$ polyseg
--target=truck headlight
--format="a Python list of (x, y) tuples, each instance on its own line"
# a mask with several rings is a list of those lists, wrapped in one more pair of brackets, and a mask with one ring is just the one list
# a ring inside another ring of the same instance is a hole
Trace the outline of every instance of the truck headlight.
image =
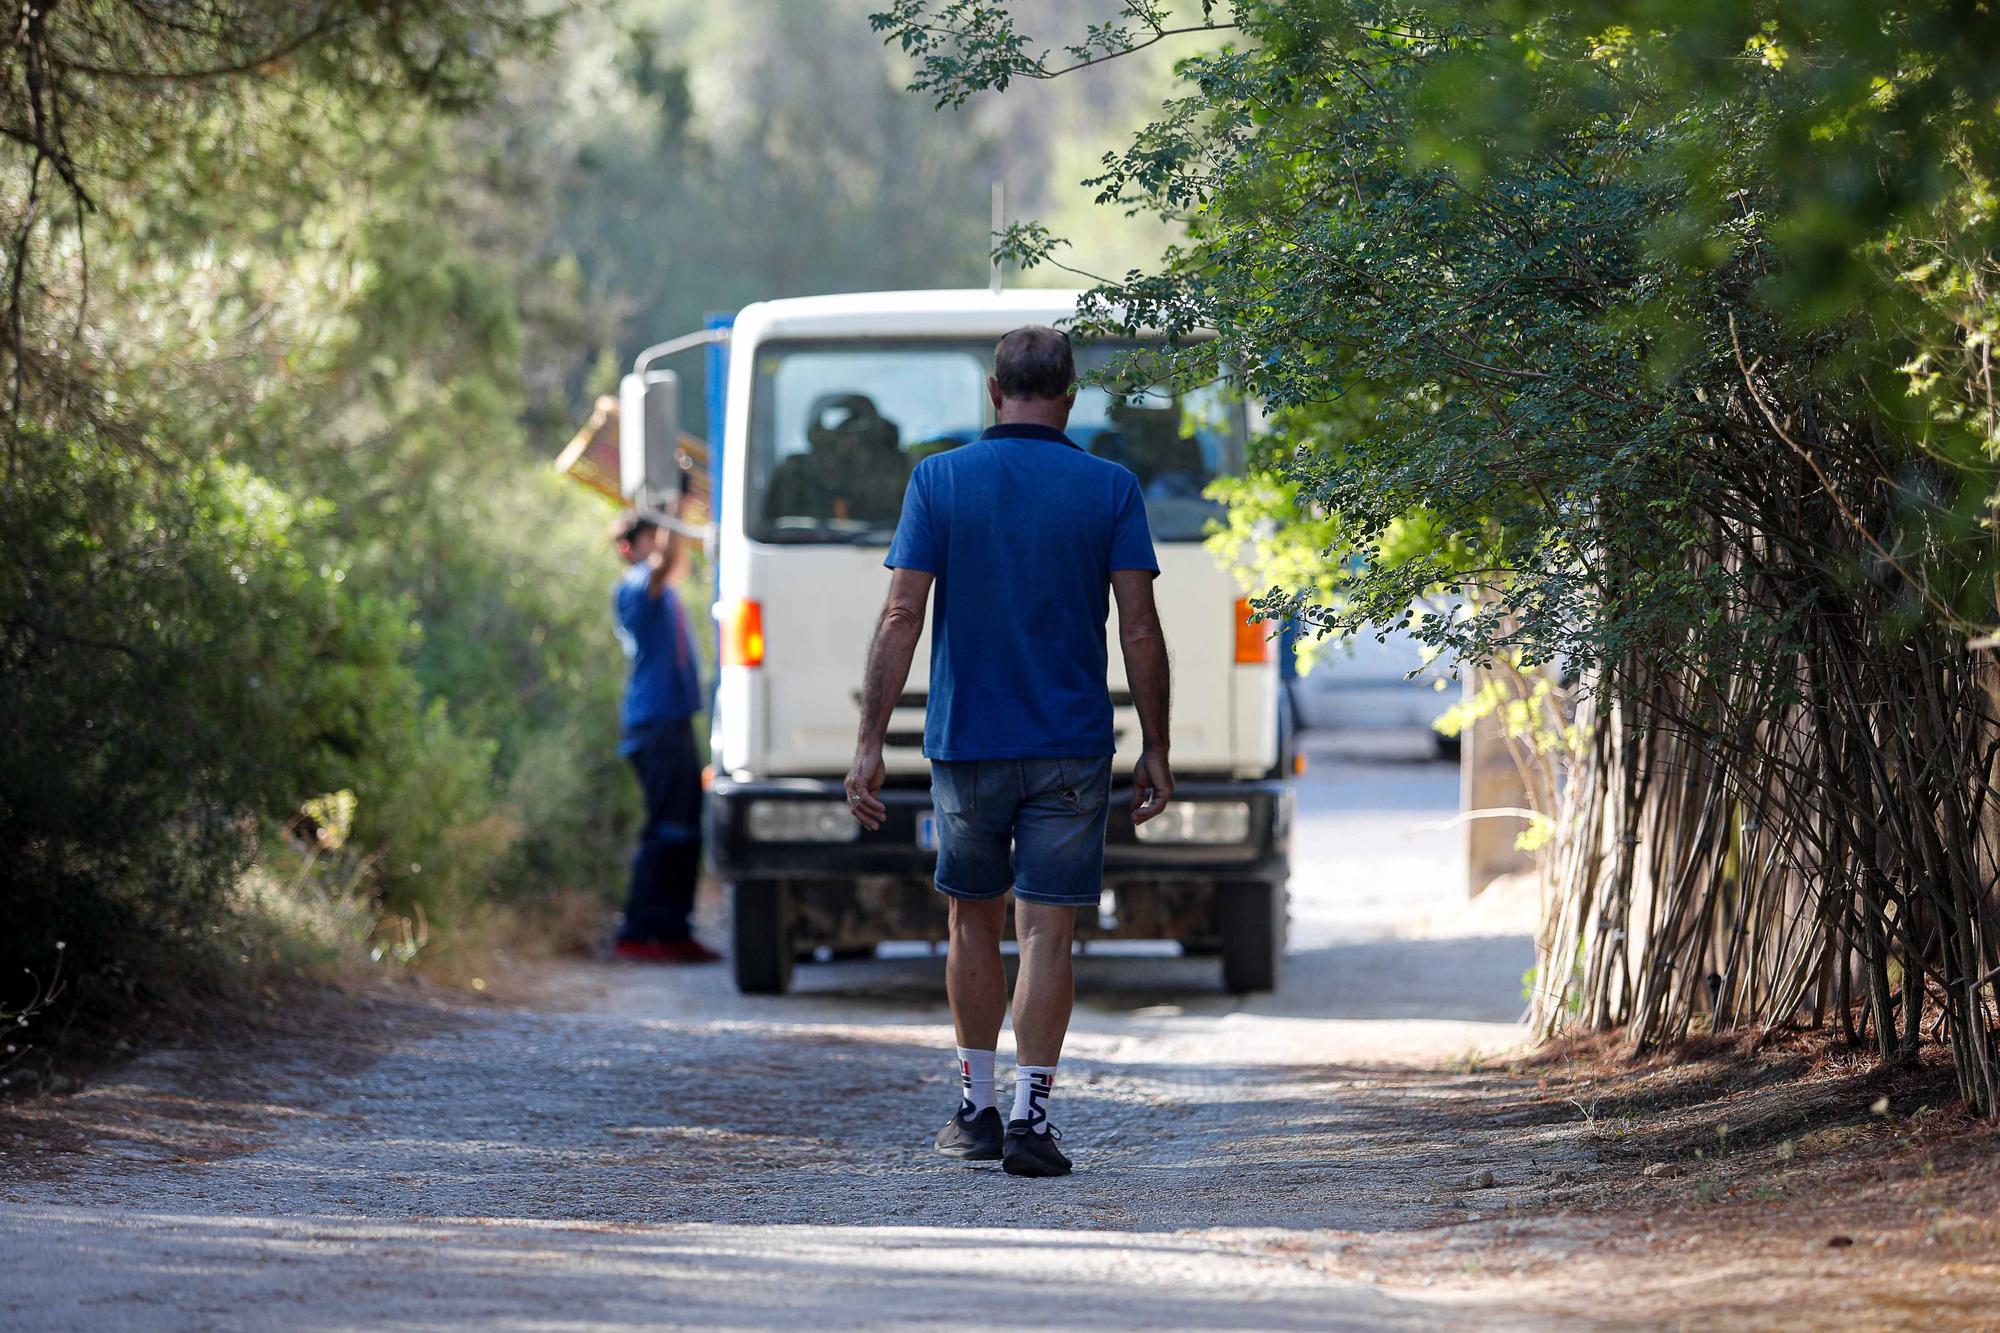
[(1135, 827), (1136, 838), (1143, 843), (1198, 843), (1213, 844), (1240, 843), (1248, 840), (1250, 828), (1250, 807), (1247, 802), (1211, 801), (1171, 802), (1165, 810), (1148, 821)]
[(830, 843), (855, 841), (861, 829), (845, 803), (829, 801), (753, 801), (748, 807), (746, 826), (751, 839), (764, 842)]

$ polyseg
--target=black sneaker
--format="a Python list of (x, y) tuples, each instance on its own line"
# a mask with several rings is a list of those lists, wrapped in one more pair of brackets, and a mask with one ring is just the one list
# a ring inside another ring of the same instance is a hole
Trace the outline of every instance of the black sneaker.
[(1004, 1143), (1003, 1168), (1009, 1174), (1031, 1177), (1052, 1177), (1070, 1174), (1072, 1162), (1055, 1146), (1060, 1134), (1052, 1126), (1045, 1132), (1034, 1132), (1028, 1120), (1012, 1120), (1007, 1125)]
[(968, 1119), (964, 1114), (970, 1103), (961, 1102), (958, 1113), (936, 1134), (935, 1149), (943, 1155), (965, 1161), (993, 1161), (1002, 1159), (1003, 1127), (997, 1108), (989, 1107)]

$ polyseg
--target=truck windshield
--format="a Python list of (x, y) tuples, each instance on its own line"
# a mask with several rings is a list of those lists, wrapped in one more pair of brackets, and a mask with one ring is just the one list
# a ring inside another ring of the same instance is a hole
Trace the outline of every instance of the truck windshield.
[[(910, 471), (924, 457), (972, 442), (992, 420), (985, 389), (993, 340), (772, 341), (758, 346), (746, 476), (745, 523), (751, 539), (776, 543), (887, 544), (893, 535)], [(1154, 537), (1159, 542), (1197, 541), (1221, 508), (1201, 494), (1210, 481), (1242, 467), (1244, 414), (1240, 398), (1221, 384), (1180, 395), (1150, 389), (1116, 398), (1099, 386), (1080, 390), (1067, 433), (1082, 448), (1130, 468), (1140, 480)], [(1076, 352), (1080, 373), (1101, 368), (1122, 349), (1117, 344), (1097, 344)]]

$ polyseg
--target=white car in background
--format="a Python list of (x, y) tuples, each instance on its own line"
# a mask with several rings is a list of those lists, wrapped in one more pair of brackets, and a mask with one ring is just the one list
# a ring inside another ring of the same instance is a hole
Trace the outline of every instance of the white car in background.
[(1371, 630), (1320, 645), (1316, 660), (1288, 682), (1293, 718), (1298, 729), (1316, 731), (1428, 731), (1440, 758), (1457, 759), (1459, 740), (1435, 731), (1434, 724), (1462, 698), (1446, 657), (1430, 658), (1424, 645), (1406, 630)]

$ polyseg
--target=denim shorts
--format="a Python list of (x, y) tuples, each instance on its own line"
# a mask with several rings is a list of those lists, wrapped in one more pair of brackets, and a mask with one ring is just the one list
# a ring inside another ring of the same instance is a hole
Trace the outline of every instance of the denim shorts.
[(1100, 757), (933, 761), (932, 788), (938, 835), (937, 889), (951, 897), (972, 901), (995, 899), (1012, 888), (1021, 901), (1053, 906), (1090, 907), (1100, 900), (1112, 759)]

